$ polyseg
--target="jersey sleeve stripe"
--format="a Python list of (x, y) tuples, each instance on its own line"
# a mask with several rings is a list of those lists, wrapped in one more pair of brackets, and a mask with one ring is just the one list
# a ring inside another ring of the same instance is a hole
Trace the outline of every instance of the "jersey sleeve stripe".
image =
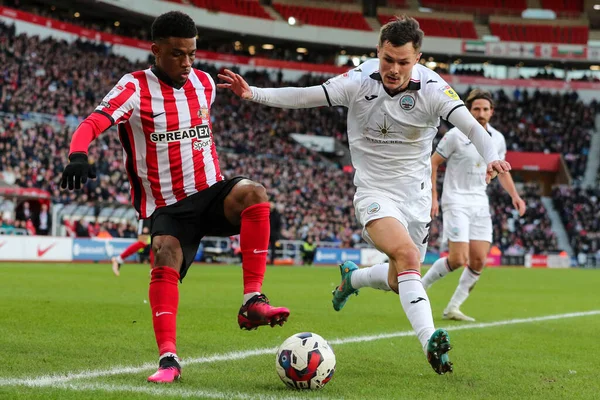
[(325, 93), (326, 99), (330, 108), (332, 105), (328, 92), (326, 89), (325, 85), (323, 84), (321, 85)]
[(447, 159), (449, 158), (440, 151), (441, 150), (436, 149), (436, 153), (437, 153), (442, 157), (445, 159)]
[(113, 117), (109, 114), (104, 111), (100, 110), (95, 110), (92, 112), (100, 114), (106, 117), (110, 120), (112, 126), (113, 125), (115, 124), (115, 121)]
[(134, 83), (130, 81), (125, 84), (125, 89), (117, 96), (109, 101), (110, 106), (110, 110), (114, 110), (110, 115), (117, 113), (125, 104), (136, 92), (136, 88)]
[(446, 121), (448, 121), (451, 114), (457, 109), (461, 107), (462, 107), (466, 106), (464, 104), (460, 104), (456, 106), (450, 110), (446, 118), (445, 117)]

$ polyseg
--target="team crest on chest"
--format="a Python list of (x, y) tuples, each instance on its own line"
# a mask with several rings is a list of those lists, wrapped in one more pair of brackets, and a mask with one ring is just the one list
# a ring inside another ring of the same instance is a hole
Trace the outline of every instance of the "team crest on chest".
[(404, 94), (400, 99), (400, 105), (403, 110), (408, 111), (412, 110), (415, 106), (416, 102), (415, 98), (412, 95), (408, 94)]
[(209, 111), (207, 107), (202, 106), (198, 111), (198, 117), (203, 118), (201, 119), (205, 120), (209, 119)]

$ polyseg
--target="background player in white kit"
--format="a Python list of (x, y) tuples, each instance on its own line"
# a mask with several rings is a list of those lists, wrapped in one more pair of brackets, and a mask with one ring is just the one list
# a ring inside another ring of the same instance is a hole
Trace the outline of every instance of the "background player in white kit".
[[(478, 280), (485, 264), (492, 240), (492, 223), (486, 191), (486, 167), (484, 161), (471, 143), (456, 127), (446, 133), (438, 145), (431, 159), (432, 167), (432, 201), (431, 218), (439, 216), (438, 194), (436, 186), (438, 166), (447, 161), (447, 166), (444, 178), (442, 199), (443, 213), (443, 241), (448, 240), (449, 255), (437, 260), (422, 279), (423, 286), (427, 289), (435, 282), (454, 270), (464, 266), (457, 288), (443, 314), (444, 319), (475, 321), (472, 317), (464, 315), (459, 309)], [(466, 106), (477, 120), (489, 133), (495, 145), (500, 159), (504, 159), (506, 154), (506, 143), (503, 135), (488, 124), (494, 109), (493, 98), (489, 92), (476, 89), (469, 93), (466, 102)], [(525, 213), (526, 205), (517, 192), (510, 173), (505, 173), (498, 177), (500, 183), (511, 197), (514, 206), (521, 216)]]
[[(444, 329), (435, 329), (428, 297), (421, 283), (420, 266), (425, 253), (430, 219), (431, 197), (430, 159), (432, 142), (436, 134), (440, 116), (448, 119), (466, 133), (486, 160), (489, 177), (494, 172), (503, 173), (511, 168), (506, 162), (499, 160), (490, 137), (465, 108), (463, 102), (438, 74), (419, 64), (423, 33), (415, 19), (404, 16), (392, 21), (382, 27), (377, 48), (379, 58), (367, 61), (353, 70), (329, 80), (323, 85), (304, 88), (285, 88), (263, 89), (249, 86), (241, 76), (228, 70), (218, 77), (225, 82), (217, 87), (229, 89), (244, 99), (272, 106), (286, 108), (306, 108), (324, 106), (345, 106), (349, 108), (347, 124), (352, 163), (356, 171), (354, 182), (357, 187), (354, 203), (357, 217), (363, 228), (363, 238), (389, 256), (391, 263), (358, 270), (355, 264), (347, 262), (342, 265), (342, 282), (334, 293), (334, 309), (341, 309), (350, 295), (363, 286), (395, 291), (433, 369), (440, 375), (453, 370), (447, 354), (450, 349), (449, 337)], [(360, 272), (365, 272), (357, 282), (349, 278)]]

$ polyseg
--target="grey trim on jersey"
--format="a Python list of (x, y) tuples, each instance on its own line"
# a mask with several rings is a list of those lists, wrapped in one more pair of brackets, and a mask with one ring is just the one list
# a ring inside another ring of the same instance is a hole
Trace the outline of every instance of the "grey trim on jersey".
[(450, 157), (448, 157), (443, 154), (436, 148), (436, 151), (435, 152), (445, 159), (447, 160)]

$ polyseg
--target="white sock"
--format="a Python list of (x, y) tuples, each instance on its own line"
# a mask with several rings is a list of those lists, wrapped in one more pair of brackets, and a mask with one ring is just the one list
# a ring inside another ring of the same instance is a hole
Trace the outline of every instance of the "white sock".
[(116, 259), (117, 263), (122, 264), (124, 263), (124, 261), (120, 255), (116, 257)]
[(260, 292), (251, 292), (243, 295), (243, 305), (245, 305), (248, 301), (249, 300), (256, 295), (260, 295)]
[(369, 267), (356, 270), (352, 273), (350, 283), (355, 290), (364, 287), (370, 287), (376, 289), (387, 291), (391, 290), (388, 283), (388, 279), (389, 263), (380, 263)]
[(480, 274), (472, 270), (468, 267), (465, 267), (462, 273), (457, 287), (448, 305), (447, 309), (459, 308), (469, 296), (470, 292), (479, 279)]
[(421, 282), (420, 272), (414, 270), (408, 270), (398, 274), (398, 286), (400, 301), (403, 308), (425, 352), (428, 341), (435, 330), (430, 303), (425, 290)]
[(442, 258), (440, 258), (434, 262), (431, 268), (430, 268), (422, 279), (422, 284), (426, 290), (434, 283), (445, 276), (454, 270), (451, 270), (446, 256)]

